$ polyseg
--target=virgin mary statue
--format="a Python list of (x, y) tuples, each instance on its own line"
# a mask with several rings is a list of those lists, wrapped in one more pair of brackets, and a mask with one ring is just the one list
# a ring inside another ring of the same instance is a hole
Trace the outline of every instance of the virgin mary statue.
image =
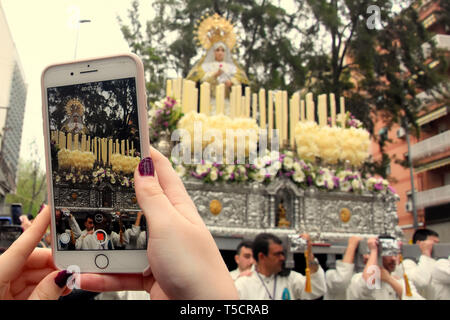
[(248, 85), (249, 81), (244, 71), (232, 57), (231, 51), (236, 42), (236, 37), (233, 31), (233, 27), (230, 22), (217, 14), (204, 19), (198, 28), (197, 35), (200, 43), (207, 51), (206, 53), (188, 74), (187, 79), (197, 82), (209, 82), (211, 89), (211, 101), (214, 110), (216, 91), (216, 87), (221, 84), (225, 84), (225, 104), (228, 106), (231, 87), (237, 85)]

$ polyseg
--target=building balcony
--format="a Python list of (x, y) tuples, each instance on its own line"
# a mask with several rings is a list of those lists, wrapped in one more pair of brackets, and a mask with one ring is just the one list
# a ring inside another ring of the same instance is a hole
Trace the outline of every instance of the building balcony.
[(443, 204), (450, 203), (450, 185), (446, 185), (441, 187), (440, 187), (423, 191), (417, 193), (416, 198), (416, 209), (423, 209), (428, 207), (441, 205)]
[[(436, 48), (439, 49), (443, 50), (450, 51), (450, 35), (442, 34), (436, 34), (436, 35), (432, 37), (432, 38), (436, 44)], [(428, 43), (424, 43), (423, 45), (422, 43), (422, 48), (424, 55), (426, 58), (430, 56), (431, 51), (430, 50), (430, 46)]]
[(450, 130), (447, 131), (424, 140), (417, 143), (411, 146), (411, 158), (413, 162), (415, 162), (426, 157), (429, 157), (441, 153), (445, 152), (450, 149)]

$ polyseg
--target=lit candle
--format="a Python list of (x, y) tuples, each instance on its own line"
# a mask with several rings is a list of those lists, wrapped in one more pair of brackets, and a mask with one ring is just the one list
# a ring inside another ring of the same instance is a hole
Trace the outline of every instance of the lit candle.
[(59, 132), (59, 148), (62, 149), (66, 148), (66, 137), (64, 132)]
[(315, 105), (313, 99), (313, 95), (312, 93), (308, 93), (306, 96), (306, 106), (307, 120), (315, 122)]
[(88, 138), (88, 143), (87, 141), (88, 145), (88, 150), (86, 151), (91, 152), (92, 152), (91, 145), (91, 139), (89, 135)]
[(79, 135), (77, 134), (74, 135), (74, 139), (73, 143), (74, 142), (73, 144), (74, 150), (79, 150)]
[(230, 99), (230, 116), (231, 118), (235, 118), (236, 114), (236, 88), (234, 85), (231, 90)]
[(68, 150), (72, 150), (72, 135), (73, 134), (69, 133), (67, 135), (67, 148)]
[(199, 89), (195, 88), (195, 83), (193, 83), (191, 84), (192, 98), (190, 108), (190, 110), (195, 112), (198, 113), (198, 90)]
[(275, 105), (276, 125), (276, 129), (278, 129), (279, 141), (280, 145), (284, 144), (283, 143), (283, 130), (284, 132), (282, 125), (283, 125), (282, 118), (282, 113), (283, 105), (282, 107), (283, 101), (283, 95), (281, 91), (277, 91), (275, 95)]
[(287, 91), (282, 91), (282, 125), (283, 131), (282, 142), (283, 144), (288, 141), (288, 114), (289, 116), (288, 109), (288, 98)]
[(167, 97), (171, 97), (173, 95), (172, 84), (172, 80), (168, 79), (166, 82), (166, 95)]
[(129, 148), (129, 141), (127, 138), (126, 143), (126, 154), (128, 157), (130, 149)]
[(273, 120), (273, 91), (269, 90), (268, 95), (268, 116), (269, 134), (270, 138), (274, 137), (273, 136), (274, 121)]
[(300, 119), (301, 121), (305, 121), (305, 100), (301, 100), (300, 107)]
[(182, 83), (183, 83), (182, 94), (182, 111), (184, 114), (188, 113), (189, 109), (187, 108), (189, 108), (188, 104), (189, 98), (188, 96), (189, 92), (188, 80), (186, 80), (184, 79)]
[(329, 97), (330, 101), (331, 119), (331, 125), (334, 126), (336, 125), (336, 105), (335, 96), (332, 92)]
[(125, 155), (125, 149), (124, 151), (125, 147), (125, 141), (123, 140), (121, 140), (121, 154), (124, 155)]
[(200, 87), (200, 112), (209, 116), (210, 112), (209, 108), (210, 106), (210, 85), (208, 82), (204, 82)]
[(321, 94), (323, 95), (319, 95), (318, 100), (318, 105), (319, 121), (319, 125), (322, 126), (326, 126), (327, 124), (327, 95), (325, 94)]
[(259, 100), (260, 118), (260, 128), (265, 129), (266, 129), (266, 102), (265, 91), (264, 89), (260, 89), (259, 94)]
[(115, 146), (115, 153), (120, 153), (119, 141), (120, 140), (116, 139)]
[(225, 114), (224, 109), (225, 91), (225, 85), (223, 84), (219, 84), (216, 88), (216, 114)]
[(236, 108), (236, 117), (240, 117), (242, 112), (241, 108), (243, 107), (242, 102), (242, 93), (241, 86), (235, 86), (236, 90), (235, 90)]
[(244, 102), (245, 110), (245, 114), (244, 116), (248, 118), (250, 117), (250, 106), (251, 94), (250, 87), (246, 87), (245, 90), (245, 97)]
[(108, 139), (108, 164), (111, 165), (112, 147), (113, 149), (113, 141), (112, 139)]
[(299, 109), (300, 97), (298, 92), (297, 92), (292, 96), (290, 104), (290, 112), (291, 116), (290, 117), (291, 121), (290, 122), (290, 137), (291, 147), (294, 148), (295, 146), (295, 127), (299, 120), (299, 114), (300, 110)]
[(258, 103), (257, 98), (258, 100), (258, 96), (255, 92), (253, 95), (252, 93), (252, 118), (256, 120), (257, 120), (258, 107)]
[(345, 125), (345, 102), (344, 97), (340, 97), (340, 102), (341, 124), (343, 128)]

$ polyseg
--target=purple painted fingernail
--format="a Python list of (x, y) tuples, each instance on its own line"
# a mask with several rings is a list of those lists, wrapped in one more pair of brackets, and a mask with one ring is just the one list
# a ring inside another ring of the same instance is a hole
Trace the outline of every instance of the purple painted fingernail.
[(67, 285), (67, 281), (68, 279), (72, 274), (73, 273), (66, 271), (68, 270), (62, 270), (64, 271), (60, 271), (55, 278), (55, 282), (58, 287), (63, 288)]
[(154, 167), (152, 159), (149, 157), (142, 159), (139, 164), (139, 172), (141, 176), (154, 176)]
[(38, 214), (44, 209), (45, 205), (44, 203), (42, 204), (41, 204), (40, 208), (37, 214)]

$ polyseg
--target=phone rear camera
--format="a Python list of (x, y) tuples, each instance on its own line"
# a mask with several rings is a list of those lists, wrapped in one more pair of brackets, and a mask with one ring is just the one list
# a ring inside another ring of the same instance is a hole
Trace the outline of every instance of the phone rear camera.
[(88, 67), (90, 67), (89, 63), (87, 66)]
[(69, 74), (72, 76), (75, 74), (72, 72)]

